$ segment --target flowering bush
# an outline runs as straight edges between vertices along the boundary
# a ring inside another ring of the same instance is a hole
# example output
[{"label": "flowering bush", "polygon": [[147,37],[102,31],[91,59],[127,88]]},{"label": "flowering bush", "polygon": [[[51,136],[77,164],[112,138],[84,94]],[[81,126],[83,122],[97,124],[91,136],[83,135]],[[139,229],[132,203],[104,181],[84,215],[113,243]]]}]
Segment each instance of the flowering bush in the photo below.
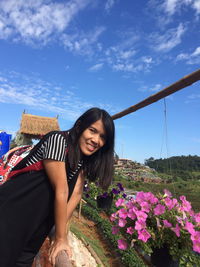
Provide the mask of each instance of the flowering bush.
[{"label": "flowering bush", "polygon": [[110,218],[115,224],[112,229],[112,234],[122,234],[123,237],[118,240],[118,247],[123,250],[125,250],[129,247],[140,247],[146,254],[150,255],[153,251],[154,248],[160,248],[167,245],[170,254],[174,260],[179,260],[179,263],[185,266],[200,266],[200,213],[195,213],[192,209],[190,202],[187,201],[185,196],[181,196],[179,200],[173,198],[170,192],[164,189],[164,195],[159,194],[155,195],[150,192],[138,192],[135,197],[127,201],[122,198],[118,199],[115,204],[118,209],[117,212],[113,213]]}]

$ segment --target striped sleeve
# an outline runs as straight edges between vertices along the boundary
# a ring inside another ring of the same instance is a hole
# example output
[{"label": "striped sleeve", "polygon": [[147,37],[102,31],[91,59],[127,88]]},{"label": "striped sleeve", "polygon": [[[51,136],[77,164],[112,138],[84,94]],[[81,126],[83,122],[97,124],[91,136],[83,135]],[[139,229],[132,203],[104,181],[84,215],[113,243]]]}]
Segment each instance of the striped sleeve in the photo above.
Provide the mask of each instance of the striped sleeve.
[{"label": "striped sleeve", "polygon": [[44,142],[43,153],[43,159],[50,159],[58,161],[65,161],[66,153],[66,139],[59,133],[55,133],[51,135],[50,135],[48,139]]}]

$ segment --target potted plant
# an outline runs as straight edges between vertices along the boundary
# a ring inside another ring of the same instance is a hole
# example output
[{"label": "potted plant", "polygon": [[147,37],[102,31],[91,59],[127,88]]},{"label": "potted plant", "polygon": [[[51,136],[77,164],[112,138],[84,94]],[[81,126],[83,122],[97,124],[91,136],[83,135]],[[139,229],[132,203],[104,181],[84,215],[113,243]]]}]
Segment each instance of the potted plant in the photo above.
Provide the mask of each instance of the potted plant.
[{"label": "potted plant", "polygon": [[97,196],[97,207],[99,208],[106,209],[110,209],[112,205],[113,197],[113,193],[111,192],[107,193],[109,192],[105,192],[102,194]]},{"label": "potted plant", "polygon": [[[118,210],[111,215],[111,220],[115,225],[112,229],[113,234],[119,234],[118,247],[124,250],[130,247],[138,248],[144,253],[152,256],[151,260],[154,266],[171,266],[170,264],[164,265],[170,257],[179,264],[177,266],[200,266],[200,213],[195,213],[192,209],[190,202],[186,200],[186,196],[181,196],[179,199],[173,198],[171,193],[165,189],[163,194],[154,195],[150,192],[138,192],[135,197],[127,201],[121,198],[117,200],[115,204]],[[162,256],[162,265],[155,261],[159,254],[164,253],[164,251],[168,251],[169,257],[165,260]],[[155,254],[157,249],[162,249],[156,257]]]},{"label": "potted plant", "polygon": [[91,185],[86,184],[84,189],[86,198],[91,198],[96,200],[97,202],[97,207],[99,208],[106,209],[110,209],[112,205],[113,199],[116,200],[121,197],[124,198],[126,197],[126,194],[124,193],[124,189],[121,183],[117,183],[117,185],[113,186],[115,185],[110,186],[107,191],[103,191],[98,185],[99,184],[95,185],[94,183],[89,184]]}]

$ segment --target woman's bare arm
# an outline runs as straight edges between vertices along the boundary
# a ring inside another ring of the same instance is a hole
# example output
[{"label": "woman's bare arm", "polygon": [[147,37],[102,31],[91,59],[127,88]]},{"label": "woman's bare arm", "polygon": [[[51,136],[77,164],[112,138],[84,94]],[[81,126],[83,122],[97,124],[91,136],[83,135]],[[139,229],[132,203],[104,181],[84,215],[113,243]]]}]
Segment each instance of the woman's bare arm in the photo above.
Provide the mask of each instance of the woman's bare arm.
[{"label": "woman's bare arm", "polygon": [[65,239],[66,235],[66,223],[68,219],[67,212],[68,187],[65,167],[65,163],[63,162],[51,160],[44,160],[44,167],[50,181],[55,192],[55,199],[54,203],[55,215],[55,225],[56,229],[55,236],[56,239]]},{"label": "woman's bare arm", "polygon": [[65,250],[69,251],[67,242],[66,237],[66,225],[71,217],[73,212],[80,200],[82,196],[84,181],[83,173],[81,172],[78,177],[74,190],[71,197],[67,203],[68,197],[68,188],[66,171],[64,162],[57,161],[51,160],[44,160],[44,165],[45,169],[53,188],[55,192],[55,199],[54,203],[55,211],[55,240],[54,244],[51,249],[50,258],[51,262],[55,265],[55,258],[60,250]]}]

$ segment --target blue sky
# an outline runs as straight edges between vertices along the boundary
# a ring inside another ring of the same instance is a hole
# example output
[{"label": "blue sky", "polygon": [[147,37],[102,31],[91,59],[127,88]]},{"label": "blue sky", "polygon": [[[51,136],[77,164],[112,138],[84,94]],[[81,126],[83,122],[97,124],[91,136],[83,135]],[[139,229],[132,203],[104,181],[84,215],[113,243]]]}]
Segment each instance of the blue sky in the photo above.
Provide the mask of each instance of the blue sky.
[{"label": "blue sky", "polygon": [[[79,115],[90,107],[96,106],[106,109],[111,115],[119,112],[153,94],[199,68],[200,64],[200,0],[152,0],[148,1],[118,0],[71,0],[67,1],[39,0],[0,0],[0,107],[1,117],[0,129],[13,134],[18,130],[23,110],[31,114],[54,117],[59,115],[59,122],[61,129],[69,129]],[[116,129],[116,151],[120,157],[127,158],[141,162],[152,156],[156,158],[180,155],[200,155],[200,91],[198,82],[166,98],[166,106],[167,120],[164,115],[165,106],[162,100],[140,110],[115,121]]]}]

